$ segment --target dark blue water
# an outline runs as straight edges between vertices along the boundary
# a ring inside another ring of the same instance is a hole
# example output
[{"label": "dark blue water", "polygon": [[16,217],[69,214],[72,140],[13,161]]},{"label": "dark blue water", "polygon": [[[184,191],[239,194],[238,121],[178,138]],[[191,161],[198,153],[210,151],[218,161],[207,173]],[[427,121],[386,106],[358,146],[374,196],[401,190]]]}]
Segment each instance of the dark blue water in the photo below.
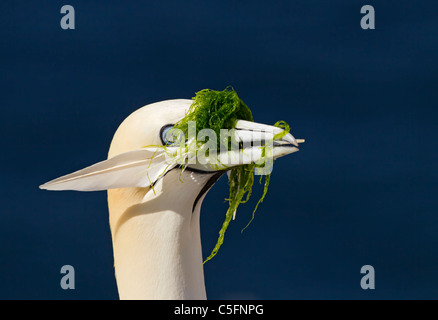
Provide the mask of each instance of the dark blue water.
[{"label": "dark blue water", "polygon": [[[259,299],[438,299],[438,172],[437,168],[438,108],[438,3],[434,1],[282,1],[167,1],[131,1],[127,4],[99,1],[1,1],[0,6],[1,189],[0,196],[0,298],[117,299],[105,193],[45,192],[38,189],[38,184],[104,159],[113,134],[123,119],[136,109],[146,104],[172,98],[191,98],[196,91],[205,88],[221,90],[231,84],[253,112],[256,121],[272,124],[279,120],[290,122],[295,137],[307,139],[301,151],[276,161],[269,192],[250,227],[242,235],[241,230],[249,220],[257,197],[241,207],[237,219],[231,225],[219,254],[205,266],[207,292],[210,299],[254,298]],[[201,218],[204,255],[210,254],[226,212],[227,180],[223,177],[206,197]],[[60,288],[60,267],[66,264],[74,265],[76,272],[76,290],[65,291]],[[364,31],[360,26],[360,7],[373,4],[376,12],[376,29]],[[65,4],[73,5],[76,12],[76,30],[62,30],[60,8]],[[375,290],[362,291],[360,270],[363,265],[372,265],[376,271]],[[253,193],[262,193],[259,186]]]}]

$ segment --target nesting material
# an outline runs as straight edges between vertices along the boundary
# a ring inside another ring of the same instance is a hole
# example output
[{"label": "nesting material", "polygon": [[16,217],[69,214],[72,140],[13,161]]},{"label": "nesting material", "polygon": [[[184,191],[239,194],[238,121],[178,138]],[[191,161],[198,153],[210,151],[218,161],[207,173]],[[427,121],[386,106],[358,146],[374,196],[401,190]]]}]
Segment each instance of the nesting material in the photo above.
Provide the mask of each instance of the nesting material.
[{"label": "nesting material", "polygon": [[[206,89],[199,91],[193,99],[193,103],[186,114],[184,118],[173,127],[180,130],[187,134],[189,130],[189,121],[196,121],[196,134],[201,130],[206,128],[214,130],[217,136],[220,137],[220,129],[234,129],[238,120],[242,120],[253,121],[252,113],[248,106],[239,98],[236,92],[233,88],[229,87],[222,91],[217,91]],[[256,167],[262,165],[252,163],[231,168],[229,174],[229,198],[227,199],[229,207],[225,215],[225,219],[219,232],[219,236],[216,244],[211,253],[206,259],[204,263],[213,258],[217,253],[223,243],[225,234],[231,220],[235,218],[238,206],[242,203],[247,202],[252,194],[252,190],[254,182],[254,171]],[[270,174],[264,176],[260,176],[260,183],[264,183],[264,187],[263,192],[256,205],[249,223],[244,229],[250,224],[254,217],[256,210],[267,194],[270,178]],[[289,125],[283,121],[279,121],[274,125],[284,129],[282,132],[275,135],[273,140],[280,139],[286,135],[289,131]],[[221,142],[218,138],[218,149]],[[266,153],[265,146],[262,152]]]}]

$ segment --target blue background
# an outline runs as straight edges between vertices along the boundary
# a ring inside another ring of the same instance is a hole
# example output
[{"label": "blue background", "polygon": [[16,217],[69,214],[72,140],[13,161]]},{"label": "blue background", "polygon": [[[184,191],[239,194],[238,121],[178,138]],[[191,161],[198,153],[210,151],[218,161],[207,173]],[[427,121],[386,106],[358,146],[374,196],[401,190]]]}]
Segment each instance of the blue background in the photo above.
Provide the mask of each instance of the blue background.
[{"label": "blue background", "polygon": [[[294,137],[307,139],[300,152],[276,161],[269,192],[251,226],[241,234],[241,230],[249,220],[261,187],[256,188],[252,202],[241,206],[237,220],[231,224],[219,254],[205,265],[207,294],[210,299],[431,299],[438,298],[438,206],[437,135],[438,98],[438,3],[434,1],[324,1],[320,0],[250,1],[16,1],[2,0],[0,4],[0,88],[1,92],[0,161],[0,299],[118,299],[105,193],[48,192],[37,189],[41,183],[104,159],[113,134],[124,118],[141,106],[161,100],[192,97],[196,91],[205,88],[221,90],[231,84],[253,112],[256,121],[271,124],[283,119],[291,124]],[[204,256],[211,252],[226,210],[227,180],[224,176],[205,198],[201,220]],[[76,290],[60,289],[60,267],[66,264],[74,265],[76,272]],[[368,3],[376,9],[376,29],[364,31],[360,26],[360,8]],[[373,265],[376,271],[376,290],[363,291],[360,286],[362,265]],[[76,11],[76,30],[62,30],[60,8],[65,4],[73,5]]]}]

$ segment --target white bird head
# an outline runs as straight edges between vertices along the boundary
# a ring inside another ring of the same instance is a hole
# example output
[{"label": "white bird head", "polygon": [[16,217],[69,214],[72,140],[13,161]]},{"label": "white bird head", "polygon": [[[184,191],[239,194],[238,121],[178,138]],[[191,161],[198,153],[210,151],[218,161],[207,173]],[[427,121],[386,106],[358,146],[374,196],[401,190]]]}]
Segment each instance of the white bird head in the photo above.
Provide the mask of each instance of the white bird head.
[{"label": "white bird head", "polygon": [[[110,213],[110,223],[113,240],[116,274],[120,298],[197,299],[205,298],[199,224],[199,214],[202,201],[206,193],[222,174],[229,168],[250,163],[261,158],[260,146],[255,143],[271,139],[283,130],[275,127],[243,120],[237,122],[235,134],[238,141],[242,142],[238,157],[229,150],[219,153],[218,157],[223,160],[225,153],[232,163],[227,163],[225,167],[212,166],[210,162],[185,164],[178,161],[169,161],[165,148],[157,147],[166,145],[166,128],[170,128],[185,116],[193,101],[180,99],[160,102],[148,105],[132,113],[119,127],[113,138],[107,159],[91,166],[43,184],[40,188],[50,190],[66,190],[89,191],[108,190],[108,201]],[[298,143],[290,133],[273,142],[273,159],[297,151]]]}]

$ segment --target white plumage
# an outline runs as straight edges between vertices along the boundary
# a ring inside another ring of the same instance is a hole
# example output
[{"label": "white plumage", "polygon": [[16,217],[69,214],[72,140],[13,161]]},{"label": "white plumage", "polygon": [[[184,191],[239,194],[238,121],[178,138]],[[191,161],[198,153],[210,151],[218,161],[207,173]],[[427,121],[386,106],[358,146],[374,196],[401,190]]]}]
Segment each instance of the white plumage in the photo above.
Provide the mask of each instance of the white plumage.
[{"label": "white plumage", "polygon": [[[145,106],[132,114],[121,124],[113,138],[107,160],[51,181],[41,186],[44,190],[72,190],[85,191],[108,190],[108,200],[114,255],[115,271],[120,299],[206,299],[204,280],[199,220],[201,204],[206,192],[224,171],[217,171],[206,165],[189,165],[183,173],[179,168],[177,162],[166,163],[164,152],[148,146],[161,145],[160,131],[164,126],[174,124],[183,118],[193,100],[169,100]],[[244,121],[239,121],[242,139],[251,140],[257,139],[257,132],[264,131],[276,134],[280,129],[265,125]],[[273,150],[275,158],[298,150],[296,140],[288,133]],[[235,165],[244,164],[248,160],[240,159]]]}]

